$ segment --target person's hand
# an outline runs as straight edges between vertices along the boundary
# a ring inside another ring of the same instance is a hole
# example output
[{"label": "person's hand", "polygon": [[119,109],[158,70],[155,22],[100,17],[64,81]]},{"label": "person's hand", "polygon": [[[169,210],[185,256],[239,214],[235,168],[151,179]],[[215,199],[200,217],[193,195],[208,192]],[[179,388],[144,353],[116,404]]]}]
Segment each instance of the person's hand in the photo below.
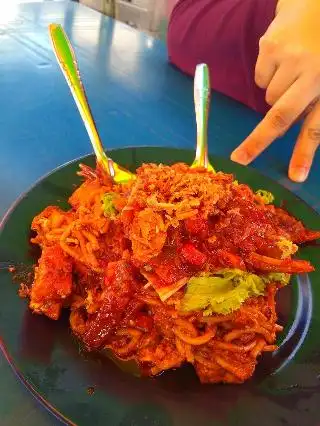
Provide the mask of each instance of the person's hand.
[{"label": "person's hand", "polygon": [[260,41],[259,55],[256,63],[255,78],[256,84],[260,87],[266,89],[266,101],[272,107],[261,122],[242,144],[231,155],[232,160],[245,165],[249,164],[277,138],[285,133],[289,128],[304,113],[306,117],[294,149],[289,168],[289,176],[293,181],[302,182],[307,178],[317,149],[320,143],[320,0],[279,0],[276,17]]}]

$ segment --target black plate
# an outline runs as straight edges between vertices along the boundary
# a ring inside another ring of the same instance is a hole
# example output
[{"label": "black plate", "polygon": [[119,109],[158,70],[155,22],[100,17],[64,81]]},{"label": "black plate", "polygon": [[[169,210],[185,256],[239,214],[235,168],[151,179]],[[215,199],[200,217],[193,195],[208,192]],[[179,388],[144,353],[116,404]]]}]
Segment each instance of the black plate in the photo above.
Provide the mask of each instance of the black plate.
[{"label": "black plate", "polygon": [[[0,331],[3,341],[3,347],[12,366],[33,394],[52,412],[64,421],[81,425],[140,426],[237,426],[281,426],[285,425],[312,426],[319,424],[320,410],[320,271],[293,280],[292,284],[280,292],[277,308],[280,323],[286,327],[280,338],[281,348],[274,354],[266,354],[260,361],[254,377],[243,385],[201,385],[192,370],[187,368],[167,373],[155,379],[141,379],[120,369],[105,355],[83,355],[69,330],[67,316],[56,322],[31,314],[27,308],[26,303],[17,296],[18,286],[12,282],[12,276],[4,268],[0,273],[1,294],[0,315]],[[39,182],[15,204],[3,221],[0,233],[0,261],[24,265],[21,269],[24,273],[27,264],[30,268],[34,261],[34,255],[28,242],[30,224],[33,217],[49,204],[67,205],[66,200],[79,182],[76,173],[79,161],[75,161],[60,168]],[[250,168],[239,166],[225,159],[212,156],[211,161],[218,169],[234,173],[236,178],[256,189],[264,188],[274,193],[278,203],[284,202],[287,209],[311,228],[320,228],[319,215],[294,195],[279,185]],[[141,163],[150,161],[168,163],[179,161],[191,163],[193,152],[161,148],[140,148],[114,151],[111,156],[121,164],[134,170]],[[315,245],[300,249],[300,257],[310,260],[314,265],[319,266],[319,248]],[[92,165],[94,161],[93,157],[86,157],[82,162]]]}]

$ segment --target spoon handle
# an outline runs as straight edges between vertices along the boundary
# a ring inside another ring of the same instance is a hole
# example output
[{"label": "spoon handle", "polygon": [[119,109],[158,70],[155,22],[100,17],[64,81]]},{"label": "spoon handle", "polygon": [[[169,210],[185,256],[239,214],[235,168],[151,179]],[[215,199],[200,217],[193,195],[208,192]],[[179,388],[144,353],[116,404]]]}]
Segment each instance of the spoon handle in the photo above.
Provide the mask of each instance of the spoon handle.
[{"label": "spoon handle", "polygon": [[210,103],[210,97],[211,91],[209,69],[206,64],[199,64],[196,68],[194,83],[194,98],[197,129],[197,141],[196,156],[192,167],[204,167],[213,172],[214,170],[208,159],[208,123]]},{"label": "spoon handle", "polygon": [[107,157],[105,153],[91,112],[83,85],[81,80],[77,62],[74,51],[68,38],[61,25],[57,24],[49,24],[49,31],[54,51],[62,72],[67,82],[84,123],[94,150],[98,163],[108,172],[111,177],[114,177],[114,168],[112,164],[112,160]]}]

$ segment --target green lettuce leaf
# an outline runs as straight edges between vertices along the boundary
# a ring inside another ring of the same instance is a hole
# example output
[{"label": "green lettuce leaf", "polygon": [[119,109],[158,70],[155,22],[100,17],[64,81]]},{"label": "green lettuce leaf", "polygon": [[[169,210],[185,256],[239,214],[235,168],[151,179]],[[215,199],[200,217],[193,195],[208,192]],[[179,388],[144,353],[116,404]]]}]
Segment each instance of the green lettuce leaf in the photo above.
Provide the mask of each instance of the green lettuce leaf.
[{"label": "green lettuce leaf", "polygon": [[273,203],[275,199],[273,194],[271,192],[264,190],[260,189],[256,191],[256,195],[258,195],[262,200],[264,204],[269,204]]},{"label": "green lettuce leaf", "polygon": [[282,253],[282,258],[285,259],[297,252],[298,248],[298,246],[291,241],[282,237],[280,237],[276,244],[281,251]]},{"label": "green lettuce leaf", "polygon": [[117,211],[114,206],[113,202],[115,198],[116,194],[114,193],[105,193],[102,197],[102,205],[105,217],[114,218],[116,215]]},{"label": "green lettuce leaf", "polygon": [[265,275],[261,275],[260,277],[267,283],[273,282],[277,282],[281,284],[283,286],[287,285],[290,281],[291,275],[286,273],[272,272]]},{"label": "green lettuce leaf", "polygon": [[204,315],[211,315],[212,313],[227,314],[239,308],[244,301],[250,297],[264,294],[266,285],[270,282],[275,281],[281,282],[283,285],[287,284],[290,278],[287,274],[267,274],[259,276],[255,274],[237,269],[226,269],[210,275],[206,274],[193,277],[189,280],[185,294],[182,303],[181,309],[184,311],[203,311]]}]

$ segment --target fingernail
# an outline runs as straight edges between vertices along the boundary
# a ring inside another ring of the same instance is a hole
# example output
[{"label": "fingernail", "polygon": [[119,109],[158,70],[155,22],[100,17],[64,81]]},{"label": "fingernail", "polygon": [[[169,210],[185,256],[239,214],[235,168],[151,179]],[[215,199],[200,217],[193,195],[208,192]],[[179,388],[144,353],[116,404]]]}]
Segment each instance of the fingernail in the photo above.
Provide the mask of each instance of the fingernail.
[{"label": "fingernail", "polygon": [[236,150],[232,152],[231,156],[231,160],[240,164],[245,165],[249,164],[249,162],[250,162],[247,154],[243,151],[239,150],[239,151]]},{"label": "fingernail", "polygon": [[290,170],[289,175],[290,179],[296,182],[303,182],[307,179],[309,172],[308,168],[304,167],[295,167]]}]

